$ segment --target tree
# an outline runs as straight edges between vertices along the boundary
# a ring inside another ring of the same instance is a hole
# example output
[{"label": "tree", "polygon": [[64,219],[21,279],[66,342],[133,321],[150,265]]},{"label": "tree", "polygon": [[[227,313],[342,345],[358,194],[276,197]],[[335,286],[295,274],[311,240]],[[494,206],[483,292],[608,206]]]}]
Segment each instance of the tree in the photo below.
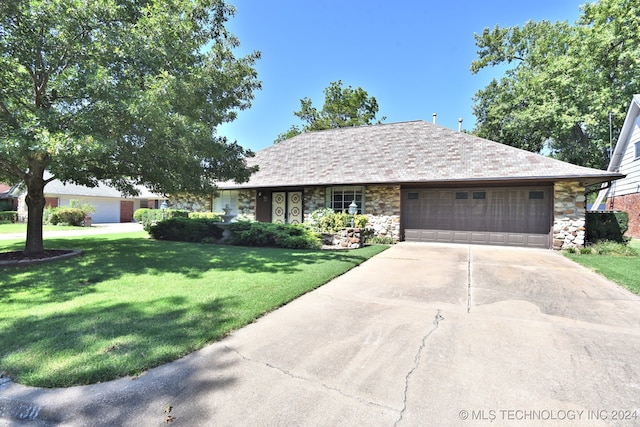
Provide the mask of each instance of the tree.
[{"label": "tree", "polygon": [[603,0],[583,5],[580,19],[573,25],[566,22],[531,21],[519,27],[485,29],[481,35],[476,35],[478,58],[470,65],[473,73],[487,67],[505,64],[508,68],[500,80],[495,80],[474,95],[474,113],[477,120],[476,135],[532,151],[548,148],[555,157],[572,163],[604,169],[608,162],[609,138],[609,111],[612,115],[614,140],[619,133],[630,99],[640,88],[640,7],[635,0]]},{"label": "tree", "polygon": [[378,111],[378,104],[374,96],[369,97],[368,93],[360,87],[354,90],[351,86],[342,88],[342,80],[330,83],[328,87],[324,89],[325,99],[324,105],[320,111],[312,106],[312,100],[306,97],[300,100],[301,109],[293,114],[306,123],[301,128],[293,124],[288,131],[277,135],[276,143],[306,132],[355,126],[368,125],[384,121],[386,116],[376,122],[376,115]]},{"label": "tree", "polygon": [[215,134],[216,125],[235,119],[236,110],[249,108],[255,90],[261,88],[253,65],[259,57],[258,51],[238,59],[232,51],[240,42],[225,29],[225,24],[235,11],[221,0],[0,0],[0,181],[15,182],[24,181],[27,189],[28,223],[24,255],[31,256],[43,252],[42,221],[44,202],[43,192],[47,183],[54,179],[90,186],[103,181],[128,194],[136,194],[135,185],[144,185],[154,191],[165,193],[185,192],[200,193],[212,190],[212,180],[247,180],[253,169],[246,166],[246,157],[253,154],[237,144]]}]

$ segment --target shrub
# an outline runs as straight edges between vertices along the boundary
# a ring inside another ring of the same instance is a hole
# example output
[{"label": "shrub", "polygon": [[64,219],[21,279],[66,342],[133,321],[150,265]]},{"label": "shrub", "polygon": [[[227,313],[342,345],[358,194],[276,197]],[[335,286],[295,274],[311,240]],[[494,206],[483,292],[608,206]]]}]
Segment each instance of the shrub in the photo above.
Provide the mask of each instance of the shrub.
[{"label": "shrub", "polygon": [[221,216],[221,214],[213,212],[189,212],[188,214],[188,218],[193,219],[203,218],[208,219],[214,220],[217,222],[223,222],[223,220]]},{"label": "shrub", "polygon": [[0,223],[16,223],[18,218],[18,215],[16,211],[0,211]]},{"label": "shrub", "polygon": [[[156,222],[163,220],[163,211],[160,209],[139,208],[134,213],[134,220],[143,224],[144,230],[148,232],[150,227]],[[189,211],[185,210],[167,209],[164,212],[164,219],[181,218],[189,219]]]},{"label": "shrub", "polygon": [[637,252],[632,248],[626,244],[618,242],[602,240],[595,244],[590,247],[591,252],[600,255],[605,255],[628,256],[638,256]]},{"label": "shrub", "polygon": [[230,224],[230,229],[232,233],[231,244],[243,246],[278,247],[296,249],[315,249],[319,248],[321,244],[317,235],[302,225],[266,223],[258,222],[239,221]]},{"label": "shrub", "polygon": [[374,244],[394,244],[396,243],[395,239],[392,238],[394,237],[386,236],[373,236],[367,238],[367,243]]},{"label": "shrub", "polygon": [[616,212],[611,211],[607,212],[587,212],[586,217],[586,235],[587,241],[594,243],[603,240],[625,243],[624,233],[628,230],[628,225],[629,217],[627,212]]},{"label": "shrub", "polygon": [[336,213],[331,208],[326,208],[314,211],[310,215],[310,219],[309,224],[313,230],[319,232],[332,233],[351,227],[352,218],[354,218],[354,224],[356,228],[364,228],[368,221],[368,217],[365,215],[355,215],[355,218],[345,212]]},{"label": "shrub", "polygon": [[53,208],[50,213],[49,218],[49,222],[54,225],[58,225],[67,224],[73,226],[81,226],[84,220],[85,216],[85,212],[79,208],[74,208],[60,207],[58,208]]},{"label": "shrub", "polygon": [[222,236],[223,230],[216,225],[220,222],[211,219],[203,218],[197,218],[191,219],[180,217],[162,220],[150,226],[148,230],[152,238],[159,240],[184,241],[187,242],[211,242],[219,240]]},{"label": "shrub", "polygon": [[96,212],[96,207],[91,204],[87,202],[84,202],[76,200],[70,200],[70,207],[79,209],[83,211],[85,216],[89,216],[94,213]]}]

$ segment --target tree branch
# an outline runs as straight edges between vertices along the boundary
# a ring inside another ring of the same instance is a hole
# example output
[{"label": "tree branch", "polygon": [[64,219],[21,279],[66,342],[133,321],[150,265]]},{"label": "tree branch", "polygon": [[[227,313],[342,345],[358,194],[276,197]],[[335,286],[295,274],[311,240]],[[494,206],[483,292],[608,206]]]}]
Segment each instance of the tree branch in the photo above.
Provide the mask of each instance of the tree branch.
[{"label": "tree branch", "polygon": [[21,179],[22,181],[26,181],[28,174],[14,164],[6,160],[0,159],[0,167],[10,172]]},{"label": "tree branch", "polygon": [[19,129],[21,128],[19,122],[9,110],[4,102],[0,100],[0,110],[8,117],[9,121],[11,124],[15,129]]}]

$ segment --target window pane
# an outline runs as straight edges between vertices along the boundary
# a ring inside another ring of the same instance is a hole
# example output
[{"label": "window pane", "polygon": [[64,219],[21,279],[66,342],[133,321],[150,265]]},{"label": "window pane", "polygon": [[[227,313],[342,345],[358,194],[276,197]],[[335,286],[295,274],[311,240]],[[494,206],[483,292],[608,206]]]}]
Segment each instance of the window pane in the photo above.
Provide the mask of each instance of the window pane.
[{"label": "window pane", "polygon": [[419,193],[415,192],[411,192],[407,194],[408,201],[409,200],[415,200],[419,199]]},{"label": "window pane", "polygon": [[480,199],[484,199],[486,198],[486,194],[483,190],[482,192],[473,192],[473,199],[477,199],[476,200]]},{"label": "window pane", "polygon": [[455,199],[459,200],[463,200],[468,199],[468,192],[456,192],[455,195]]},{"label": "window pane", "polygon": [[529,199],[534,199],[539,200],[544,199],[544,191],[530,191],[529,194]]},{"label": "window pane", "polygon": [[355,201],[358,206],[358,212],[362,214],[364,196],[362,187],[335,187],[327,189],[330,193],[331,207],[335,212],[347,212],[350,204]]}]

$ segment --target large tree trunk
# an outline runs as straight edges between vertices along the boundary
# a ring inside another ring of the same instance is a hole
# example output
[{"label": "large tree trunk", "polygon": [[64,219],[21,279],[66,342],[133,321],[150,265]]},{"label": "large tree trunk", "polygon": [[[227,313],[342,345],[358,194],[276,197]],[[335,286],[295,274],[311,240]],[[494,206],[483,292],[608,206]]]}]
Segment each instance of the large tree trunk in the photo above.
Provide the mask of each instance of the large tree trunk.
[{"label": "large tree trunk", "polygon": [[26,242],[24,252],[25,256],[32,256],[44,253],[43,238],[43,213],[45,205],[44,190],[45,182],[43,178],[43,170],[39,173],[34,170],[26,181],[27,189],[27,195],[25,201],[28,207],[27,230]]}]

